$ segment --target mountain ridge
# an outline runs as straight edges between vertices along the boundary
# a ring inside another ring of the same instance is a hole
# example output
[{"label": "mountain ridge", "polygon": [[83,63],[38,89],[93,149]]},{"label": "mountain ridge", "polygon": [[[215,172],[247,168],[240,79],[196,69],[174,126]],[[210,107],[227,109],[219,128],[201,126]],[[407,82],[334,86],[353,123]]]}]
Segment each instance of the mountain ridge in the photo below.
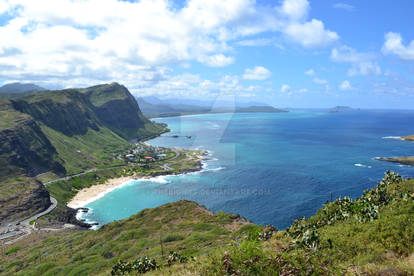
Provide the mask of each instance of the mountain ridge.
[{"label": "mountain ridge", "polygon": [[[46,175],[53,179],[68,174],[75,174],[99,166],[108,166],[115,162],[112,154],[116,151],[122,151],[130,146],[129,140],[135,139],[140,140],[158,135],[167,129],[163,126],[149,121],[142,113],[136,101],[125,86],[115,83],[79,89],[70,89],[51,91],[42,91],[16,98],[5,100],[0,100],[0,163],[0,204],[3,210],[18,210],[18,208],[8,208],[8,204],[16,205],[15,195],[24,190],[26,186],[39,190],[39,194],[45,199],[43,206],[34,206],[31,211],[22,213],[23,215],[47,208],[48,199],[43,186],[37,184],[35,176]],[[0,217],[3,221],[8,217],[17,217],[18,213],[12,211],[8,214],[3,213]],[[24,198],[20,203],[25,204]]]},{"label": "mountain ridge", "polygon": [[163,100],[153,96],[149,96],[147,97],[137,97],[138,100],[142,109],[143,114],[149,117],[165,117],[197,114],[212,113],[257,113],[261,112],[270,113],[287,112],[289,111],[276,108],[266,104],[261,103],[249,102],[245,103],[241,102],[232,102],[220,101],[216,102],[212,101],[201,101],[184,99],[180,101],[176,99],[167,99]]}]

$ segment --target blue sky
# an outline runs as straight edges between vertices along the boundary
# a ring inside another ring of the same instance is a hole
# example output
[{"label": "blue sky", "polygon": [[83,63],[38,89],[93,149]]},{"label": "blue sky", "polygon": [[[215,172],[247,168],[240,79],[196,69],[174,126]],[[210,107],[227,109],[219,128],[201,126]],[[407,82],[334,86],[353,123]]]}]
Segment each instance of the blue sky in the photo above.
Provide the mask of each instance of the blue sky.
[{"label": "blue sky", "polygon": [[51,88],[81,87],[116,81],[125,85],[136,95],[153,95],[163,98],[187,98],[210,99],[217,97],[235,97],[241,101],[263,102],[282,107],[329,107],[339,105],[367,108],[393,108],[412,109],[414,100],[414,23],[411,15],[414,10],[414,2],[409,0],[388,1],[384,0],[345,1],[305,0],[266,1],[262,0],[190,0],[186,1],[148,0],[137,1],[93,0],[72,1],[68,0],[0,0],[0,84],[17,81],[32,82]]}]

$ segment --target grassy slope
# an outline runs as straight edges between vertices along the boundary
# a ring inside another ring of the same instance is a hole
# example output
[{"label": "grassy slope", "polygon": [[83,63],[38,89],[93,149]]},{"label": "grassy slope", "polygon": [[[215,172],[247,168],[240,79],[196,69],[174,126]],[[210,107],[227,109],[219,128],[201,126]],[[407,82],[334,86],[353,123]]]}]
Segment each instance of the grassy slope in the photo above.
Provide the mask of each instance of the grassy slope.
[{"label": "grassy slope", "polygon": [[224,246],[230,242],[234,231],[246,222],[234,215],[222,213],[215,215],[193,202],[185,201],[178,202],[164,205],[157,208],[144,210],[124,220],[111,223],[96,231],[69,232],[63,233],[44,239],[35,236],[29,241],[22,242],[9,248],[5,252],[10,254],[2,254],[2,261],[1,268],[4,275],[79,275],[83,274],[100,275],[108,275],[118,259],[127,260],[133,260],[139,255],[145,255],[156,258],[159,264],[166,263],[166,259],[162,257],[160,238],[163,245],[164,256],[171,250],[178,251],[182,254],[196,256]]},{"label": "grassy slope", "polygon": [[98,131],[91,129],[84,135],[67,136],[44,125],[41,125],[42,130],[46,135],[56,149],[59,155],[64,161],[64,165],[68,175],[79,173],[91,168],[101,167],[111,165],[117,165],[118,162],[112,159],[112,153],[122,151],[130,147],[129,143],[108,129],[106,128],[102,128]]},{"label": "grassy slope", "polygon": [[[386,185],[384,196],[389,199],[378,210],[379,218],[360,222],[356,215],[366,211],[353,206],[355,214],[347,217],[344,201],[337,201],[327,204],[312,217],[303,221],[305,225],[320,225],[315,228],[319,235],[317,247],[303,246],[286,231],[277,232],[267,241],[257,239],[264,228],[250,224],[240,227],[241,223],[231,224],[236,217],[222,213],[214,216],[194,203],[182,201],[143,211],[127,219],[109,224],[98,231],[58,234],[43,241],[23,241],[5,250],[15,252],[2,256],[4,274],[39,275],[47,270],[46,275],[62,274],[71,275],[82,272],[92,274],[109,273],[111,266],[118,260],[130,261],[145,255],[156,259],[158,264],[162,265],[161,270],[150,272],[149,275],[236,275],[280,275],[283,271],[292,275],[360,275],[366,273],[370,275],[381,275],[387,271],[393,275],[409,275],[414,273],[414,180],[407,180]],[[164,251],[174,250],[185,256],[199,256],[197,260],[184,264],[176,264],[171,267],[165,266],[166,259],[161,255],[160,236],[163,241]],[[381,194],[381,189],[375,189],[366,194],[365,198]],[[342,210],[340,214],[333,216],[335,210]]]}]

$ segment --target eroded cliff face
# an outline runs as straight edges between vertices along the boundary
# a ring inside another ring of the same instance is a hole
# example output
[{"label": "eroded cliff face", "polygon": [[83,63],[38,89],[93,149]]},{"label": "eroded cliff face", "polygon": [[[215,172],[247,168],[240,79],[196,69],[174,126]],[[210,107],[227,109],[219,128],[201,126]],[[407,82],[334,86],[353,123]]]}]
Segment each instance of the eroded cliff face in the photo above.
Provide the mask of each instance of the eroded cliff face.
[{"label": "eroded cliff face", "polygon": [[0,132],[0,222],[4,223],[11,220],[24,218],[42,211],[48,208],[51,203],[49,194],[42,183],[30,177],[49,171],[53,171],[56,175],[64,175],[65,171],[55,149],[41,130],[35,121],[25,116],[19,116],[9,128],[3,128]]},{"label": "eroded cliff face", "polygon": [[19,100],[12,100],[13,107],[20,112],[28,114],[36,120],[42,122],[47,126],[68,136],[79,135],[85,134],[89,128],[96,130],[99,130],[98,123],[95,116],[89,106],[88,100],[81,94],[74,92],[55,92],[60,94],[61,99],[56,100],[46,94],[38,99],[32,100],[21,99]]},{"label": "eroded cliff face", "polygon": [[21,119],[20,121],[16,122],[14,126],[0,131],[0,164],[4,165],[0,169],[0,179],[7,177],[13,174],[23,174],[29,176],[34,176],[48,171],[52,171],[59,175],[65,174],[65,170],[61,163],[62,162],[57,155],[56,149],[52,145],[48,139],[41,130],[34,120],[28,119]]},{"label": "eroded cliff face", "polygon": [[48,192],[42,183],[32,178],[28,178],[23,181],[18,182],[13,184],[13,188],[19,191],[15,193],[12,193],[6,196],[0,197],[0,222],[5,225],[8,221],[12,221],[18,219],[22,219],[41,212],[47,209],[51,204],[50,200],[50,196]]},{"label": "eroded cliff face", "polygon": [[[143,116],[135,99],[123,85],[113,84],[107,86],[99,92],[93,91],[89,96],[94,107],[95,112],[100,121],[109,128],[116,133],[127,140],[137,138],[139,129],[145,127],[143,126],[150,121]],[[105,93],[114,94],[113,99],[105,102],[98,102],[93,100],[97,97],[96,93]]]}]

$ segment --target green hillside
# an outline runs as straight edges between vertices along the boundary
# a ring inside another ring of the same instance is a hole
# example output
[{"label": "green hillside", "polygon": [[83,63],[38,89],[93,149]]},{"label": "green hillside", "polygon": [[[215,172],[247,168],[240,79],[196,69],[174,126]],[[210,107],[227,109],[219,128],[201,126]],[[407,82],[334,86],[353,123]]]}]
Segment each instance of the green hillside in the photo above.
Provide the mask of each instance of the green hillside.
[{"label": "green hillside", "polygon": [[[28,207],[22,216],[45,209],[50,204],[47,192],[35,179],[50,180],[66,175],[76,174],[92,168],[99,168],[118,165],[122,162],[115,158],[115,153],[123,151],[130,147],[129,140],[136,140],[145,139],[156,136],[166,131],[166,126],[151,122],[143,116],[135,99],[125,87],[116,83],[81,89],[69,89],[53,91],[42,91],[12,99],[0,101],[0,205],[3,210],[0,217],[3,222],[19,215],[22,206]],[[24,194],[24,189],[29,186],[39,191],[38,195],[45,197],[42,201],[46,205],[39,206],[27,204],[33,197],[22,197],[16,201],[16,197],[19,193]]]},{"label": "green hillside", "polygon": [[312,218],[296,220],[287,230],[278,231],[274,228],[254,225],[239,216],[220,212],[215,215],[193,202],[181,201],[142,211],[126,219],[108,224],[97,231],[71,231],[37,234],[4,249],[1,259],[0,270],[4,275],[110,275],[111,271],[117,275],[126,274],[137,275],[141,272],[149,270],[146,275],[412,275],[414,271],[414,225],[412,221],[414,216],[414,180],[403,180],[399,175],[389,172],[377,187],[364,193],[362,197],[354,200],[345,197],[326,204]]}]

